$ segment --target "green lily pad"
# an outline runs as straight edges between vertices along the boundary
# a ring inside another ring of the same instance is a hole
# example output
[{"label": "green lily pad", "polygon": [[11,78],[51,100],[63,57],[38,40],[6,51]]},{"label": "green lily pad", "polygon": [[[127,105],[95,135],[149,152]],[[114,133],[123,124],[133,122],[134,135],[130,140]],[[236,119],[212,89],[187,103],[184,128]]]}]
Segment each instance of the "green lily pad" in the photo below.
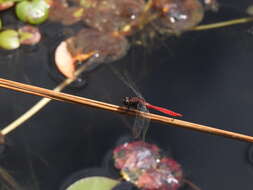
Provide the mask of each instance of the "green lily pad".
[{"label": "green lily pad", "polygon": [[7,30],[6,30],[0,33],[0,47],[2,47],[4,49],[10,50],[17,49],[20,45],[19,37],[18,36],[18,32],[14,30],[9,29]]},{"label": "green lily pad", "polygon": [[12,2],[16,2],[25,1],[23,0],[0,0],[0,3]]},{"label": "green lily pad", "polygon": [[48,17],[49,9],[50,7],[48,3],[44,0],[34,0],[32,1],[22,1],[16,5],[16,14],[19,19],[24,22],[27,22],[31,24],[40,24],[45,21]]},{"label": "green lily pad", "polygon": [[91,177],[83,178],[77,181],[68,187],[66,190],[110,190],[114,187],[120,183],[119,181],[111,179],[111,178],[95,176],[93,177]]}]

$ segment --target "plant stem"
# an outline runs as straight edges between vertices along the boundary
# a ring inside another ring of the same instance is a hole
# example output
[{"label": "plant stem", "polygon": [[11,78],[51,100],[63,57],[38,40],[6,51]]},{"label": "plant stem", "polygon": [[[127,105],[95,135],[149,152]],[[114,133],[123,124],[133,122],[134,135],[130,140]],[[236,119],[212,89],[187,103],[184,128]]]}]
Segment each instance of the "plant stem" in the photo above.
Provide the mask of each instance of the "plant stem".
[{"label": "plant stem", "polygon": [[195,27],[190,30],[195,31],[197,31],[206,30],[219,28],[223,27],[230,26],[238,24],[248,23],[249,22],[253,22],[253,17],[247,17],[243,18],[237,19],[221,22],[211,24],[201,25]]},{"label": "plant stem", "polygon": [[[41,100],[37,102],[37,103],[24,113],[18,118],[5,127],[4,128],[1,132],[2,135],[4,136],[12,131],[25,122],[38,112],[49,103],[52,99],[48,98],[42,98]],[[90,66],[91,62],[87,62],[87,63],[81,66],[75,73],[75,78],[71,79],[69,78],[64,81],[54,89],[55,92],[59,92],[61,91],[70,84],[85,70]]]},{"label": "plant stem", "polygon": [[[135,110],[129,109],[125,107],[115,105],[103,102],[81,97],[55,91],[30,85],[25,84],[4,79],[0,79],[0,87],[2,87],[29,94],[41,96],[48,98],[65,102],[74,103],[95,108],[105,110],[122,114],[125,114],[133,116],[139,115],[140,117],[144,117],[153,121],[168,125],[170,125],[183,128],[197,131],[211,134],[230,138],[248,142],[253,142],[253,137],[251,136],[241,134],[211,127],[194,123],[189,122],[176,119],[154,114],[143,112],[138,111],[140,110]],[[6,128],[1,131],[2,135],[6,135],[14,129],[10,129]]]}]

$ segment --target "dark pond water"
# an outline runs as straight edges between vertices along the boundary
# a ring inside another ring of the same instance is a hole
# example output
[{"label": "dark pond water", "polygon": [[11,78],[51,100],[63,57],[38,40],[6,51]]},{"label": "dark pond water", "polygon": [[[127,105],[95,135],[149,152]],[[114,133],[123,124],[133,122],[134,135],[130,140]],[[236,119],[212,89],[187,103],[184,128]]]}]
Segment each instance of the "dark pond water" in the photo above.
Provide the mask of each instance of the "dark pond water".
[{"label": "dark pond water", "polygon": [[[125,58],[112,64],[116,68],[127,71],[147,100],[155,104],[171,108],[183,114],[183,120],[199,123],[246,134],[253,135],[253,119],[252,115],[253,105],[253,33],[253,24],[246,24],[227,28],[198,32],[189,32],[181,36],[159,41],[158,47],[133,47]],[[25,189],[33,189],[52,190],[58,189],[67,177],[77,171],[87,168],[100,167],[106,154],[114,147],[119,138],[130,133],[126,125],[132,125],[133,119],[129,117],[81,106],[53,101],[38,114],[8,136],[10,147],[1,159],[1,165],[9,171]],[[175,159],[182,164],[186,177],[190,179],[204,190],[222,189],[239,190],[251,190],[253,186],[253,164],[248,160],[250,143],[240,142],[229,139],[162,125],[153,122],[148,132],[147,139],[160,145],[163,149],[171,151]],[[53,50],[66,33],[72,33],[66,29],[62,33],[62,26],[49,23],[40,26],[44,37],[42,43],[32,48],[24,48],[11,52],[2,52],[0,60],[0,77],[52,89],[59,84],[48,71],[53,58]],[[133,94],[106,64],[84,76],[87,83],[81,88],[69,88],[64,92],[117,104],[121,104],[122,97]],[[0,89],[0,123],[2,128],[15,119],[41,98],[2,89]],[[243,11],[251,1],[234,1],[223,0],[220,13],[207,15],[205,22],[212,22],[245,16]],[[9,24],[13,22],[13,18],[5,12],[3,16]]]}]

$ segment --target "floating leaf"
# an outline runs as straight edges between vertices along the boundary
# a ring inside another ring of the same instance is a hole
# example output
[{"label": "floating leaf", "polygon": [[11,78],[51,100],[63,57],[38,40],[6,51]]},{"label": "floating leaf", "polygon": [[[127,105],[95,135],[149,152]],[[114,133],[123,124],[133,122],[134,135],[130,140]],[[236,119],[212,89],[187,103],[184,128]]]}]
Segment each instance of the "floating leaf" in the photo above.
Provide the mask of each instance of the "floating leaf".
[{"label": "floating leaf", "polygon": [[34,0],[32,1],[23,1],[17,4],[16,8],[16,12],[17,16],[21,21],[30,23],[31,24],[39,24],[43,22],[47,19],[49,11],[50,5],[44,0]]},{"label": "floating leaf", "polygon": [[110,190],[120,183],[119,181],[115,180],[105,177],[93,176],[95,177],[89,177],[81,179],[77,181],[68,187],[66,190]]},{"label": "floating leaf", "polygon": [[4,48],[2,49],[12,50],[18,48],[20,46],[20,42],[18,36],[18,32],[14,30],[9,29],[7,30],[6,30],[0,33],[0,47]]},{"label": "floating leaf", "polygon": [[67,42],[66,41],[62,41],[56,49],[55,54],[55,63],[58,69],[65,77],[70,78],[74,78],[75,66],[74,60],[73,60],[72,56],[68,50],[67,46]]}]

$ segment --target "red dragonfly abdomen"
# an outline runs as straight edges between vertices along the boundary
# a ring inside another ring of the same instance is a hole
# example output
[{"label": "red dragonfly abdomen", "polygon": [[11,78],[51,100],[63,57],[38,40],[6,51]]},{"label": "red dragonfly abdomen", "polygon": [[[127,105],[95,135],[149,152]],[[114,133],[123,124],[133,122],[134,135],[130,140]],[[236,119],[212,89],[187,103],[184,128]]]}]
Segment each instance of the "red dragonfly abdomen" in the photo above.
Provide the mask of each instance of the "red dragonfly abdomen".
[{"label": "red dragonfly abdomen", "polygon": [[134,97],[128,98],[130,97],[125,97],[123,100],[123,102],[126,106],[135,108],[136,110],[138,106],[138,104],[140,104],[145,106],[149,109],[152,109],[166,114],[169,115],[177,117],[182,117],[182,114],[174,112],[174,111],[164,108],[152,105],[148,103],[143,99],[138,97]]},{"label": "red dragonfly abdomen", "polygon": [[164,108],[152,105],[148,103],[145,104],[147,108],[156,110],[157,111],[167,114],[173,116],[178,117],[182,117],[183,115],[179,113],[177,113],[171,110]]}]

